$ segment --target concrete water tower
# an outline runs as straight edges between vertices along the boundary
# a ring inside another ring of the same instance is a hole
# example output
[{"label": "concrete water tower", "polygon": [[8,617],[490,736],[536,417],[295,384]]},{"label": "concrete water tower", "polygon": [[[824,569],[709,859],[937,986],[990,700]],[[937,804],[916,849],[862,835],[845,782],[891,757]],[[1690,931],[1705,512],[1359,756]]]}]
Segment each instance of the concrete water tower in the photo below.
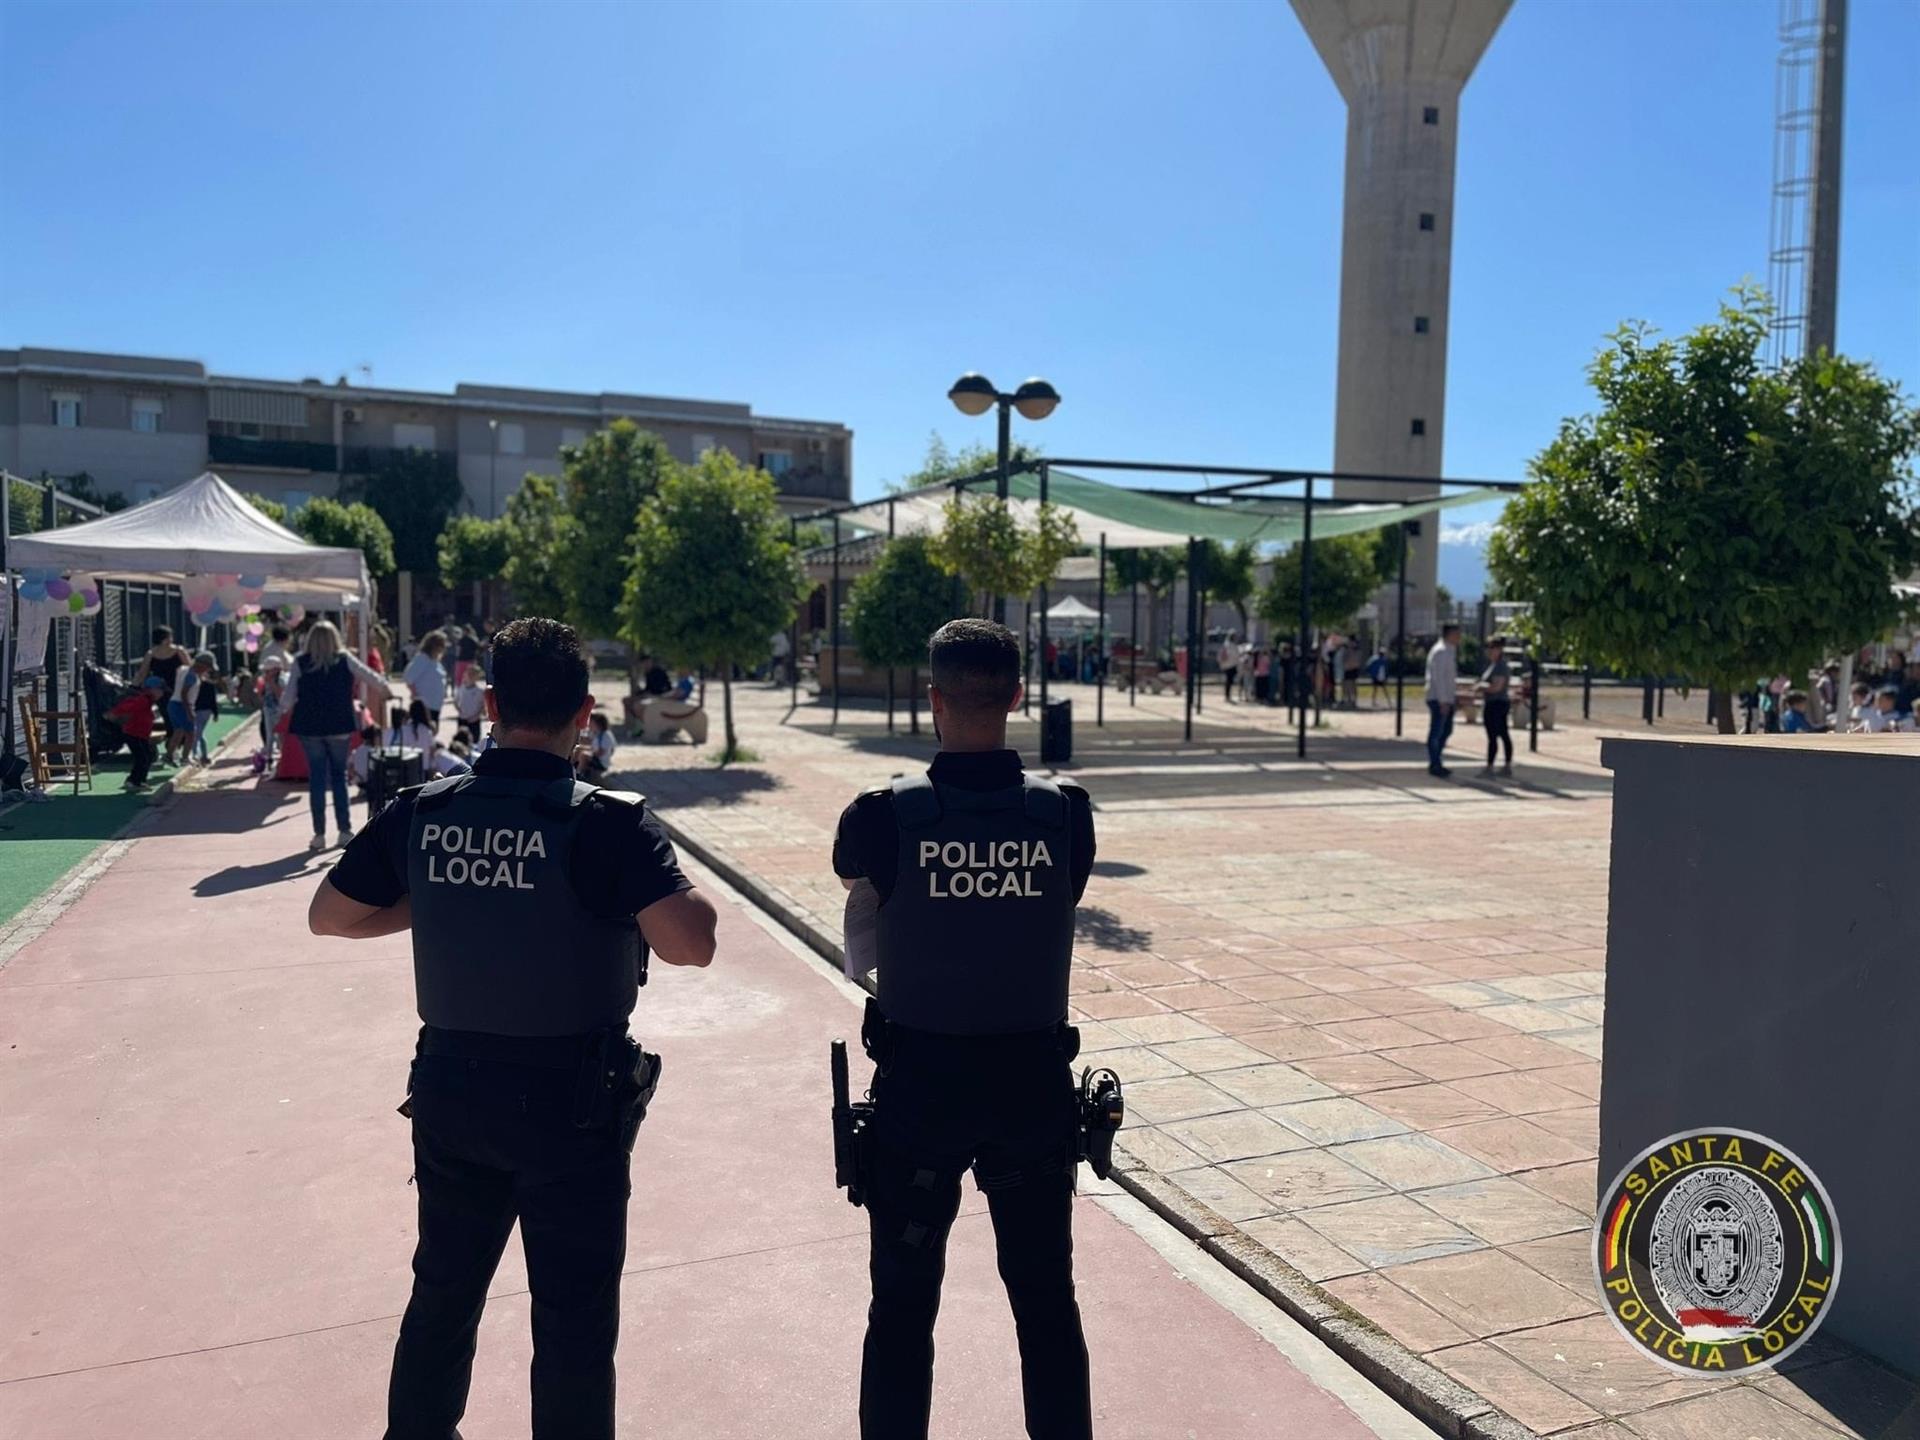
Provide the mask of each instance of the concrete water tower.
[{"label": "concrete water tower", "polygon": [[[1292,0],[1292,5],[1348,106],[1334,470],[1339,472],[1437,478],[1442,472],[1455,153],[1461,91],[1513,0]],[[1409,554],[1408,628],[1419,633],[1432,627],[1439,525],[1430,519]],[[1409,499],[1423,492],[1407,486],[1341,482],[1334,488],[1339,497]]]}]

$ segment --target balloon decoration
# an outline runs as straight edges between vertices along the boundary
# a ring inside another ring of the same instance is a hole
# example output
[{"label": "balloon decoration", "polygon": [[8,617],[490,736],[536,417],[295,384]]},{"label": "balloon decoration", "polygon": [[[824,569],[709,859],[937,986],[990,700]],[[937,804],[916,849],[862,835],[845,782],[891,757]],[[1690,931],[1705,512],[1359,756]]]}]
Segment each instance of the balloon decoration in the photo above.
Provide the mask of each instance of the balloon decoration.
[{"label": "balloon decoration", "polygon": [[289,626],[298,626],[305,620],[307,612],[301,604],[293,604],[287,608],[283,615]]},{"label": "balloon decoration", "polygon": [[22,600],[31,602],[58,601],[70,615],[81,616],[96,613],[102,604],[98,582],[75,580],[56,567],[28,567],[21,571],[22,583],[19,593]]}]

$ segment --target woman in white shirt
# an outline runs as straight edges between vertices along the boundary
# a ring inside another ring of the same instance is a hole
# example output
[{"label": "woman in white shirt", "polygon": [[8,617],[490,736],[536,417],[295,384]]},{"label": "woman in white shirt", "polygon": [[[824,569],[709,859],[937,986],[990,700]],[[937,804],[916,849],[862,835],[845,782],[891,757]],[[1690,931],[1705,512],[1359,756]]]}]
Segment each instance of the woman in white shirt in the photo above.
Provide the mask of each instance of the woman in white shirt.
[{"label": "woman in white shirt", "polygon": [[436,630],[425,637],[418,652],[408,664],[402,677],[415,701],[424,705],[427,722],[437,731],[440,715],[447,698],[449,686],[447,674],[441,664],[441,657],[446,648],[446,637]]}]

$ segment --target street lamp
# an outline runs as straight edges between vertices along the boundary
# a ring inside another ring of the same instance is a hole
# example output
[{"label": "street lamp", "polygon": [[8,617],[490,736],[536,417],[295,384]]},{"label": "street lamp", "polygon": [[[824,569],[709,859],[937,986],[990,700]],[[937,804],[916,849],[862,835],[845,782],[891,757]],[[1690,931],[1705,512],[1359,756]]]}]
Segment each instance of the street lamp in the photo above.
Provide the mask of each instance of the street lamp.
[{"label": "street lamp", "polygon": [[948,397],[960,412],[971,417],[977,417],[998,406],[998,470],[996,493],[1002,501],[1008,497],[1010,451],[1010,410],[1017,410],[1027,420],[1038,422],[1050,416],[1060,403],[1060,396],[1050,383],[1041,378],[1030,378],[1011,394],[999,392],[989,379],[976,372],[968,372],[960,377],[949,390]]},{"label": "street lamp", "polygon": [[[949,398],[960,412],[971,417],[977,417],[998,406],[998,428],[996,496],[1004,503],[1009,495],[1010,434],[1010,410],[1017,409],[1026,420],[1038,422],[1050,416],[1060,403],[1060,396],[1050,383],[1037,377],[1028,379],[1011,394],[999,392],[992,382],[977,372],[967,372],[956,381],[948,392]],[[1005,624],[1005,597],[995,595],[993,604],[994,620]]]}]

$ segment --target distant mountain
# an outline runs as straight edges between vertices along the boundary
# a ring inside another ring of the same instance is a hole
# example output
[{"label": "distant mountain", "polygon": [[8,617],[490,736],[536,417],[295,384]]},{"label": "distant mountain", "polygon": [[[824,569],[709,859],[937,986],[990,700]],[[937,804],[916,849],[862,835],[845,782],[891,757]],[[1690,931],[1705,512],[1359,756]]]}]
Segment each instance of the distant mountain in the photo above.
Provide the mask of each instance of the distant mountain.
[{"label": "distant mountain", "polygon": [[1484,554],[1485,546],[1495,524],[1491,519],[1462,524],[1443,524],[1438,555],[1438,579],[1457,601],[1477,599],[1485,593],[1488,580]]}]

